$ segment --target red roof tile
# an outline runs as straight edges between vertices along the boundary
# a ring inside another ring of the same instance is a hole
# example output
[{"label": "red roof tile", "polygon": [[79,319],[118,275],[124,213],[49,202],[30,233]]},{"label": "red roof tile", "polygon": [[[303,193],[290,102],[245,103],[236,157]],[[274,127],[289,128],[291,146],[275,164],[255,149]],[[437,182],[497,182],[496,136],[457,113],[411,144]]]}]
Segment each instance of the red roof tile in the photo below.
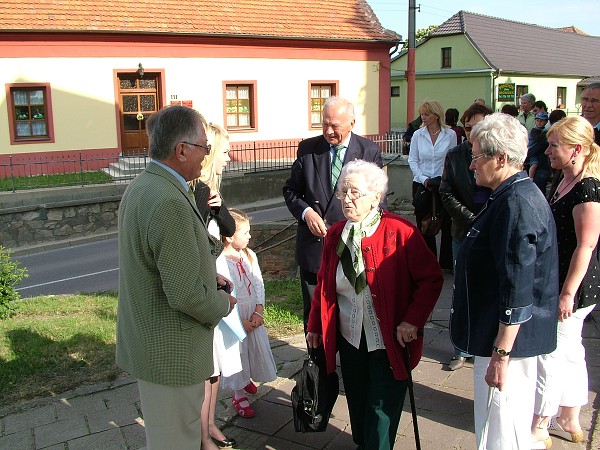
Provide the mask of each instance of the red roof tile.
[{"label": "red roof tile", "polygon": [[145,33],[200,35],[221,35],[226,36],[357,41],[396,42],[401,39],[396,33],[382,27],[366,0],[205,0],[201,1],[181,0],[3,0],[0,4],[0,32],[80,32]]},{"label": "red roof tile", "polygon": [[577,34],[588,36],[588,33],[586,33],[582,30],[574,26],[567,26],[569,27],[564,27],[558,28],[559,30],[564,31],[571,32]]}]

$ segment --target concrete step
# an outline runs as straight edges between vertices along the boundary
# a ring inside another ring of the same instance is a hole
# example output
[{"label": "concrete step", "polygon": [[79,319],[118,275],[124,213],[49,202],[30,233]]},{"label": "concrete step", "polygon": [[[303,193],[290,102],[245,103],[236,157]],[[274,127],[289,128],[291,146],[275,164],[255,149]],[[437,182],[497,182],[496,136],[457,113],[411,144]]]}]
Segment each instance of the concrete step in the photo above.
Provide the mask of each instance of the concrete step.
[{"label": "concrete step", "polygon": [[108,168],[102,170],[116,180],[122,181],[132,179],[144,170],[150,160],[148,157],[119,157],[118,161],[109,164]]}]

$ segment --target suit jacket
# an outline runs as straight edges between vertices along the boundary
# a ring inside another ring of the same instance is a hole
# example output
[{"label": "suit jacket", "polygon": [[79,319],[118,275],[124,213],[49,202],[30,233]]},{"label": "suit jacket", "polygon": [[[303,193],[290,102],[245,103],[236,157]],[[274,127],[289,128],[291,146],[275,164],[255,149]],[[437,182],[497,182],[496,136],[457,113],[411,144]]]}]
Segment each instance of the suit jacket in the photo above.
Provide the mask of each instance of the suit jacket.
[{"label": "suit jacket", "polygon": [[119,258],[120,270],[117,321],[116,364],[135,377],[153,383],[171,386],[184,386],[200,383],[213,373],[212,345],[213,328],[228,311],[229,303],[225,293],[216,290],[216,266],[206,229],[193,199],[178,180],[164,168],[151,163],[143,173],[133,180],[123,195],[119,210]]},{"label": "suit jacket", "polygon": [[[317,273],[319,269],[323,247],[323,240],[313,235],[302,217],[302,212],[308,207],[312,208],[323,217],[327,227],[341,220],[345,220],[342,210],[340,201],[334,195],[334,190],[331,185],[331,160],[330,145],[324,137],[320,135],[300,142],[297,153],[297,158],[291,169],[291,175],[286,182],[283,191],[284,199],[289,210],[298,221],[296,248],[296,261],[303,270]],[[357,159],[373,162],[382,168],[381,150],[377,144],[365,138],[352,133],[349,145],[345,154],[344,163]]]}]

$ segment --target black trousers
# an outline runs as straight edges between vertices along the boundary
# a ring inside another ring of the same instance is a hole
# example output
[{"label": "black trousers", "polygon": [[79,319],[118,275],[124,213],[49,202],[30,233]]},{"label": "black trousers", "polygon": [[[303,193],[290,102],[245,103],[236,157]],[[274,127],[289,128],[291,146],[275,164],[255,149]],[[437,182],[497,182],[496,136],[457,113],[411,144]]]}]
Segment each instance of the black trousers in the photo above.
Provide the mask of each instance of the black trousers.
[{"label": "black trousers", "polygon": [[393,448],[407,389],[407,380],[398,381],[394,378],[386,350],[379,350],[368,352],[363,330],[360,346],[357,350],[340,335],[337,340],[343,381],[348,405],[353,440],[360,450],[389,450]]},{"label": "black trousers", "polygon": [[304,332],[306,335],[308,321],[311,308],[312,297],[317,283],[317,274],[313,272],[310,272],[300,268],[300,276],[301,288],[303,300],[303,310]]},{"label": "black trousers", "polygon": [[[451,219],[443,207],[439,194],[436,190],[433,195],[436,195],[436,209],[439,208],[442,213],[442,217],[440,249],[439,262],[442,269],[453,270],[452,242],[451,229]],[[437,245],[435,236],[423,236],[428,247],[437,258]],[[415,217],[417,226],[419,226],[426,213],[415,211]],[[413,181],[412,191],[414,196],[417,189],[421,184]]]}]

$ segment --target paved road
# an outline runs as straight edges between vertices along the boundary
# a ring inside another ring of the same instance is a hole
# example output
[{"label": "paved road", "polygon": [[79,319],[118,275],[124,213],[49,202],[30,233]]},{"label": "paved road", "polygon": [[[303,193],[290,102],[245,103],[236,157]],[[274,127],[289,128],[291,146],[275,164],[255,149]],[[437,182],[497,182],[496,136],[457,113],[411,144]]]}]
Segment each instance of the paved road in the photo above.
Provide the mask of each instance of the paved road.
[{"label": "paved road", "polygon": [[[39,295],[85,293],[108,291],[116,291],[118,287],[118,247],[116,238],[112,238],[75,246],[70,246],[15,258],[28,270],[29,276],[20,283],[18,290],[23,298]],[[285,206],[249,212],[252,223],[262,223],[270,221],[287,220],[292,218]]]},{"label": "paved road", "polygon": [[16,258],[28,270],[29,276],[20,283],[18,290],[22,297],[53,294],[68,294],[82,292],[116,291],[118,286],[118,266],[117,239],[113,238],[71,247],[62,248]]}]

